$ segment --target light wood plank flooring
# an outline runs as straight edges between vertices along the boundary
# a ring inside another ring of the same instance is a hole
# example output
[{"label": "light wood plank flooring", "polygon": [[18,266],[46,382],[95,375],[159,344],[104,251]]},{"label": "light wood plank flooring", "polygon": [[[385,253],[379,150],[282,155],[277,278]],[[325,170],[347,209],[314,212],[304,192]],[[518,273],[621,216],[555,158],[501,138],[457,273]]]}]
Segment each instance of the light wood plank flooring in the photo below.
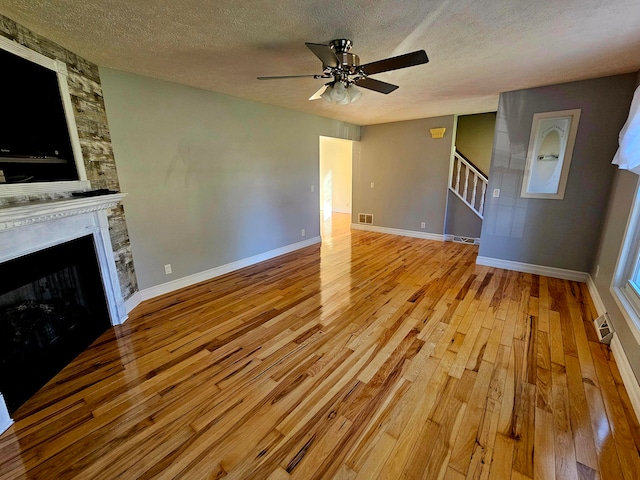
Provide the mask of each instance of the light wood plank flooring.
[{"label": "light wood plank flooring", "polygon": [[584,284],[474,265],[477,247],[349,230],[348,216],[341,215],[325,226],[324,243],[141,304],[125,324],[106,333],[17,412],[17,423],[0,437],[0,478],[85,479],[213,478],[256,479],[420,479],[597,479],[636,480],[640,478],[640,430],[610,350],[597,342],[591,322],[595,311]]}]

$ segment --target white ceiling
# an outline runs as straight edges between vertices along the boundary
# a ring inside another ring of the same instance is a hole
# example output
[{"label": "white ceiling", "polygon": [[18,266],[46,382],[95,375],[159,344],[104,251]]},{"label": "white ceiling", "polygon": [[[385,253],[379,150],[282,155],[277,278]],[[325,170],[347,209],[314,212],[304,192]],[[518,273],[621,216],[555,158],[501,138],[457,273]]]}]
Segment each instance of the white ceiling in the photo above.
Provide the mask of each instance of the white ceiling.
[{"label": "white ceiling", "polygon": [[[640,70],[640,0],[404,0],[398,1],[252,0],[1,0],[0,13],[100,65],[363,125],[451,114],[466,114],[496,110],[499,92]],[[258,81],[256,76],[321,73],[321,62],[305,47],[304,42],[325,43],[337,38],[351,39],[362,64],[424,48],[431,63],[371,77],[401,86],[389,96],[366,90],[358,103],[343,106],[307,100],[322,84],[323,80],[305,79]]]}]

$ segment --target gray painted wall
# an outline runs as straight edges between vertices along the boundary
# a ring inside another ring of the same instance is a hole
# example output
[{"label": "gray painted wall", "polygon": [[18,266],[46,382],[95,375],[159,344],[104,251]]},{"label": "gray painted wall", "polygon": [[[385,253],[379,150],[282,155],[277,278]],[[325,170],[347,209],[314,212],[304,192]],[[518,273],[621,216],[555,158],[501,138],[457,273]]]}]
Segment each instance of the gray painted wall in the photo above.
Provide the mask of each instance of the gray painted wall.
[{"label": "gray painted wall", "polygon": [[[615,167],[609,165],[617,148],[618,134],[627,117],[635,83],[635,74],[616,76],[504,93],[500,96],[488,192],[496,188],[502,190],[499,198],[487,197],[479,255],[493,258],[587,272],[591,270],[605,213]],[[520,193],[532,121],[534,113],[572,109],[582,109],[564,200],[520,199]]]},{"label": "gray painted wall", "polygon": [[[153,79],[102,68],[101,75],[107,112],[122,191],[129,193],[124,201],[139,285],[143,289],[314,237],[319,236],[319,208],[318,191],[320,135],[358,140],[359,127],[336,121]],[[164,264],[172,264],[173,274],[165,275]],[[301,237],[301,229],[306,229],[306,237]]]},{"label": "gray painted wall", "polygon": [[[353,167],[353,221],[357,222],[357,213],[373,213],[374,225],[378,226],[439,234],[443,234],[447,189],[448,173],[452,143],[453,115],[425,119],[374,125],[362,127],[361,142],[354,144]],[[431,139],[429,128],[446,127],[445,137],[441,139]],[[420,222],[426,222],[426,229],[421,229]],[[374,189],[369,185],[374,182]]]},{"label": "gray painted wall", "polygon": [[480,114],[459,116],[457,120],[457,130],[455,144],[459,151],[470,160],[486,175],[488,175],[492,157],[496,118],[496,112]]},{"label": "gray painted wall", "polygon": [[[622,170],[615,173],[613,188],[608,207],[599,247],[591,275],[594,282],[631,365],[637,378],[640,379],[640,348],[610,291],[618,257],[623,243],[626,226],[638,185],[638,175]],[[600,269],[596,277],[596,269],[599,265]]]},{"label": "gray painted wall", "polygon": [[446,219],[445,233],[458,236],[462,236],[474,238],[480,238],[482,225],[482,220],[461,200],[451,191],[448,191]]},{"label": "gray painted wall", "polygon": [[[640,180],[638,176],[625,170],[617,170],[614,176],[614,180],[597,254],[591,275],[599,295],[607,311],[636,377],[640,381],[640,348],[628,325],[610,291],[619,254],[622,247],[626,227]],[[636,86],[640,85],[640,73],[636,79]]]}]

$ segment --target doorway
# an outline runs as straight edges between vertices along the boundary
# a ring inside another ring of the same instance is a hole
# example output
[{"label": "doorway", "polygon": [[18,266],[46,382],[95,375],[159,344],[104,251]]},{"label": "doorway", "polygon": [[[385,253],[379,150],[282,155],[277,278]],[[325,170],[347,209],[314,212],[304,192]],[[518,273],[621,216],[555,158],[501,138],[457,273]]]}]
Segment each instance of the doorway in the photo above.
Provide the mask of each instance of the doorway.
[{"label": "doorway", "polygon": [[321,136],[319,140],[320,173],[319,178],[319,204],[322,222],[329,221],[334,213],[341,214],[351,214],[352,210],[352,157],[353,141]]}]

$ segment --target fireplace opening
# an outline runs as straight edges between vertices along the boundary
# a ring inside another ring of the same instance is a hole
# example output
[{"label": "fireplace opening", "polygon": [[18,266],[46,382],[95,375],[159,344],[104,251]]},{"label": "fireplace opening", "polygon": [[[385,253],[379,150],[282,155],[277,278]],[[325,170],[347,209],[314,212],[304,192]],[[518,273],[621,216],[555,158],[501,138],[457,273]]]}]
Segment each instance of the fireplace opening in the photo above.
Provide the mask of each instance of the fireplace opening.
[{"label": "fireplace opening", "polygon": [[10,414],[14,412],[44,385],[110,327],[109,314],[92,234],[83,237],[5,262],[0,265],[0,276],[2,280],[0,288],[0,391],[3,395]]}]

